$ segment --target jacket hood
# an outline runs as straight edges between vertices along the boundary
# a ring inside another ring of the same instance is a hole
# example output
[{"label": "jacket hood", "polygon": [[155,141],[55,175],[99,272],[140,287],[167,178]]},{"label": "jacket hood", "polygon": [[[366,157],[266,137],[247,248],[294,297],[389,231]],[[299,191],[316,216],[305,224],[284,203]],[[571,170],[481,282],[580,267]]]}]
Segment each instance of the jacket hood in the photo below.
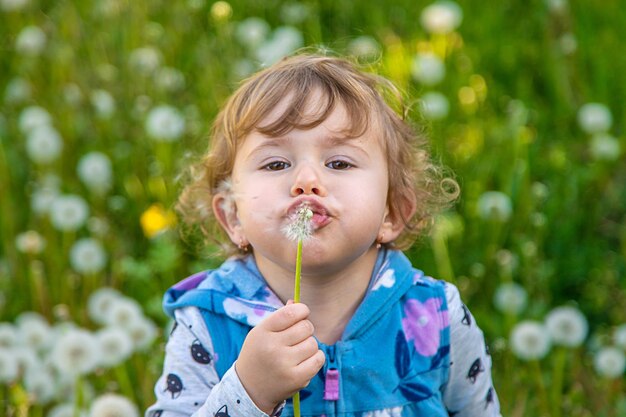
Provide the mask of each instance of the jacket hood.
[{"label": "jacket hood", "polygon": [[[191,306],[225,315],[234,320],[249,326],[255,326],[265,317],[285,305],[268,285],[258,270],[253,256],[249,255],[244,258],[232,258],[224,262],[219,268],[194,274],[171,287],[165,294],[163,303],[164,309],[169,316],[173,317],[176,309]],[[410,262],[401,251],[382,249],[379,253],[370,281],[366,296],[345,329],[342,339],[353,338],[364,332],[407,292],[414,285],[433,280],[412,267]]]}]

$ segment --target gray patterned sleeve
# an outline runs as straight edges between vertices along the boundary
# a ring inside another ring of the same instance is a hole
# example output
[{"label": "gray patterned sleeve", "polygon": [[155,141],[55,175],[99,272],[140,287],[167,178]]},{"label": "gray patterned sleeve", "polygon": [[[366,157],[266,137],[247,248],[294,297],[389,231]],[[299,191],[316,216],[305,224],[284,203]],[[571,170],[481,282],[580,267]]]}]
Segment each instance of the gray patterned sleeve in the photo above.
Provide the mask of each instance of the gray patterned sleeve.
[{"label": "gray patterned sleeve", "polygon": [[256,417],[269,417],[265,413],[258,409],[249,397],[241,383],[233,366],[224,375],[220,381],[214,365],[214,352],[212,340],[199,310],[193,306],[176,311],[174,325],[167,343],[163,371],[155,386],[156,403],[146,411],[145,417],[207,417],[237,415]]},{"label": "gray patterned sleeve", "polygon": [[491,373],[492,361],[487,349],[483,333],[478,326],[470,312],[462,302],[457,288],[453,284],[446,283],[446,296],[448,304],[450,324],[451,367],[448,381],[444,393],[444,402],[450,416],[459,417],[501,417],[498,398],[492,382]]}]

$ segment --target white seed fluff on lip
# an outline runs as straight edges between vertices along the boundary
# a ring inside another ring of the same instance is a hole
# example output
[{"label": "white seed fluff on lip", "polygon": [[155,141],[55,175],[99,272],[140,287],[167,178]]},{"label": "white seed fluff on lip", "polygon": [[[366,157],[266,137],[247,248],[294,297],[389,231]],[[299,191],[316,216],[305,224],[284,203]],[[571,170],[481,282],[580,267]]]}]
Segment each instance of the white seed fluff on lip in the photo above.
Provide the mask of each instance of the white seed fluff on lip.
[{"label": "white seed fluff on lip", "polygon": [[290,240],[298,241],[299,240],[305,240],[313,235],[313,226],[312,222],[313,212],[307,203],[302,203],[290,217],[290,222],[284,227],[283,232]]}]

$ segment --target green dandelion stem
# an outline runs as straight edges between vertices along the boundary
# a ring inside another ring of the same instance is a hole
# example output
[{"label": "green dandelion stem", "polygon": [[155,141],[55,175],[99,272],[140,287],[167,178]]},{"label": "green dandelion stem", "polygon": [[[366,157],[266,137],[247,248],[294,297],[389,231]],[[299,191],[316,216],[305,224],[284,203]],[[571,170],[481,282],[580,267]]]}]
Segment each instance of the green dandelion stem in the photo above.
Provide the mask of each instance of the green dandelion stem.
[{"label": "green dandelion stem", "polygon": [[295,272],[294,297],[294,302],[300,302],[300,295],[301,273],[302,256],[303,240],[298,238],[297,247],[296,263]]},{"label": "green dandelion stem", "polygon": [[293,405],[294,417],[300,417],[300,397],[299,392],[298,392],[293,395]]}]

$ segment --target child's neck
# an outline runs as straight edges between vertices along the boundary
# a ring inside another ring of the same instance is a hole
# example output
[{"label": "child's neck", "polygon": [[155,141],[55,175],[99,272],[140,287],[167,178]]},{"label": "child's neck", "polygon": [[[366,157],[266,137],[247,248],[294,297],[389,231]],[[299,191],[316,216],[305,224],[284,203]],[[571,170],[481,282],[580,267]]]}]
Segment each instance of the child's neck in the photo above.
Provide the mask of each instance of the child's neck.
[{"label": "child's neck", "polygon": [[[326,344],[333,344],[340,339],[346,326],[356,311],[366,293],[377,256],[377,250],[373,248],[351,263],[348,267],[334,273],[321,276],[302,274],[301,301],[311,309],[309,319],[315,327],[315,335],[318,340]],[[293,298],[293,290],[294,278],[291,272],[276,268],[272,265],[264,265],[262,261],[258,266],[270,286],[283,302]]]}]

